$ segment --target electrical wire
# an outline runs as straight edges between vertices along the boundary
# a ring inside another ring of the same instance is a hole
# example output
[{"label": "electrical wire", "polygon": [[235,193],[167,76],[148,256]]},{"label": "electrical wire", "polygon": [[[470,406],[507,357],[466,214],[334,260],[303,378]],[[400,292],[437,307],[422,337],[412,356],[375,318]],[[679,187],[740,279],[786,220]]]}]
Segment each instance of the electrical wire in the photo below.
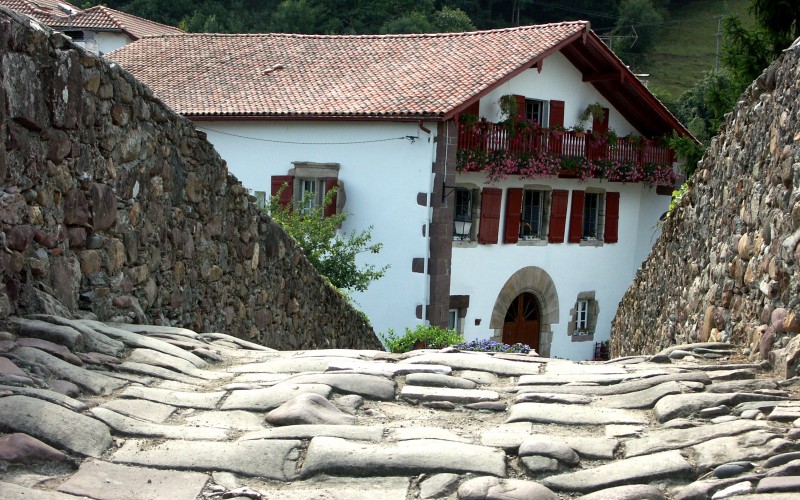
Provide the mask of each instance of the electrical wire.
[{"label": "electrical wire", "polygon": [[271,139],[248,136],[221,131],[204,127],[196,126],[196,129],[208,132],[250,140],[272,143],[306,145],[346,145],[370,143],[386,142],[400,140],[409,140],[416,139],[416,137],[410,136],[394,137],[390,138],[367,140],[354,141],[336,142],[315,142],[293,141]]}]

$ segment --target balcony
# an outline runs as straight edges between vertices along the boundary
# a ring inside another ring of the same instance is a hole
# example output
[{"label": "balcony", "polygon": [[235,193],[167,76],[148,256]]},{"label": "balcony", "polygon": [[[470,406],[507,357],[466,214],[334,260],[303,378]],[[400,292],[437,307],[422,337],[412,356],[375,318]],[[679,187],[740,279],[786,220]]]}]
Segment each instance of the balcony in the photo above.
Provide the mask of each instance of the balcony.
[{"label": "balcony", "polygon": [[591,178],[622,182],[641,182],[657,186],[673,186],[677,178],[673,167],[675,151],[662,143],[639,136],[618,137],[611,131],[602,134],[571,130],[559,130],[542,128],[523,121],[512,121],[498,124],[482,120],[476,122],[459,124],[458,139],[457,168],[460,172],[485,172],[490,181],[500,180],[512,175],[528,178],[556,176],[586,180]]}]

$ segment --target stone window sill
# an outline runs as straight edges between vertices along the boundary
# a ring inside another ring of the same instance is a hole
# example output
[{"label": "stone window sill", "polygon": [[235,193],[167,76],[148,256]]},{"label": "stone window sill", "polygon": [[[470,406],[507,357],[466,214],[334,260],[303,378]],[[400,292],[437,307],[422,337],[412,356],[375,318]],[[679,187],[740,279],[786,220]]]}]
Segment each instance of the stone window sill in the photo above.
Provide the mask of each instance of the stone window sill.
[{"label": "stone window sill", "polygon": [[453,248],[474,248],[478,246],[478,245],[477,241],[454,240],[453,243]]},{"label": "stone window sill", "polygon": [[580,342],[593,341],[594,337],[593,332],[591,333],[586,334],[578,333],[574,333],[571,337],[571,341],[574,342]]}]

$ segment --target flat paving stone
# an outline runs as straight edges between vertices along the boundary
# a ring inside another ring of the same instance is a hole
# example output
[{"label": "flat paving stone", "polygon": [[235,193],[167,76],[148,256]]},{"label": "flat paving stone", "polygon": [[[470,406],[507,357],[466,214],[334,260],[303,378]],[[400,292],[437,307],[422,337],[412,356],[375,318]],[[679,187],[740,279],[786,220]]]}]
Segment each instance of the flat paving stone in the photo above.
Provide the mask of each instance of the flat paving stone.
[{"label": "flat paving stone", "polygon": [[107,425],[117,433],[132,436],[171,439],[198,440],[223,440],[228,438],[229,433],[226,429],[195,426],[169,425],[160,424],[142,420],[120,414],[105,408],[96,407],[89,411],[93,416]]},{"label": "flat paving stone", "polygon": [[0,434],[0,461],[19,464],[27,464],[41,462],[58,462],[66,460],[66,455],[60,451],[35,438],[24,433]]},{"label": "flat paving stone", "polygon": [[447,472],[460,473],[469,472],[505,476],[506,472],[505,454],[500,450],[478,445],[453,442],[449,441],[445,446],[443,441],[434,439],[425,439],[402,441],[392,444],[368,444],[330,437],[315,437],[310,442],[300,475],[303,479],[319,474],[346,475],[358,470],[358,474],[371,476]]},{"label": "flat paving stone", "polygon": [[326,398],[330,396],[332,389],[330,386],[321,384],[282,384],[266,388],[236,391],[232,391],[220,408],[223,410],[249,410],[253,411],[264,410],[271,410],[278,407],[298,395],[303,394],[318,394]]},{"label": "flat paving stone", "polygon": [[0,391],[27,396],[53,403],[78,412],[82,411],[87,408],[86,404],[76,399],[48,389],[44,389],[4,385],[0,385]]},{"label": "flat paving stone", "polygon": [[151,421],[157,423],[161,423],[165,421],[176,411],[175,407],[168,405],[142,399],[115,399],[103,403],[99,408],[105,408],[123,415]]},{"label": "flat paving stone", "polygon": [[480,385],[491,385],[497,382],[498,378],[496,374],[484,371],[464,370],[460,372],[461,378],[471,380],[475,382]]},{"label": "flat paving stone", "polygon": [[675,394],[679,394],[683,392],[683,387],[679,382],[669,381],[643,390],[629,393],[599,397],[594,400],[594,405],[612,408],[629,409],[644,409],[651,408],[662,398],[668,395]]},{"label": "flat paving stone", "polygon": [[128,356],[127,361],[132,362],[153,365],[182,373],[189,376],[206,380],[216,380],[233,377],[233,374],[222,372],[216,372],[197,368],[193,363],[181,358],[150,349],[136,348]]},{"label": "flat paving stone", "polygon": [[264,429],[264,419],[262,415],[251,412],[239,410],[230,410],[228,411],[210,411],[196,412],[184,418],[185,423],[189,425],[246,431],[254,431]]},{"label": "flat paving stone", "polygon": [[52,403],[25,396],[14,395],[0,398],[0,427],[27,434],[59,448],[90,457],[98,457],[112,445],[112,439],[108,427],[100,421],[72,411]]},{"label": "flat paving stone", "polygon": [[546,363],[544,373],[550,375],[575,376],[596,375],[601,374],[628,375],[629,373],[625,368],[610,364],[588,363],[579,363],[556,359]]},{"label": "flat paving stone", "polygon": [[490,372],[498,375],[515,376],[530,374],[538,374],[540,370],[538,363],[517,362],[504,359],[496,359],[485,353],[432,353],[423,354],[406,359],[396,364],[431,364],[448,366],[455,370],[470,370]]},{"label": "flat paving stone", "polygon": [[536,482],[517,479],[504,479],[493,477],[478,477],[462,483],[458,489],[457,493],[459,500],[528,500],[532,499],[541,500],[558,500],[558,496],[546,487]]},{"label": "flat paving stone", "polygon": [[383,437],[386,429],[382,426],[336,425],[290,425],[288,426],[276,427],[248,433],[245,434],[238,439],[242,441],[268,439],[310,439],[319,436],[335,437],[349,440],[376,441],[380,441]]},{"label": "flat paving stone", "polygon": [[447,375],[431,373],[411,373],[406,376],[405,384],[412,385],[435,387],[442,387],[462,389],[475,389],[478,384],[471,380]]},{"label": "flat paving stone", "polygon": [[406,477],[378,477],[360,478],[328,477],[320,476],[305,481],[278,485],[273,488],[258,488],[266,493],[266,498],[270,500],[353,500],[357,499],[406,500],[410,486],[410,479]]},{"label": "flat paving stone", "polygon": [[498,426],[487,429],[481,433],[480,443],[486,446],[502,448],[509,451],[515,451],[526,439],[539,438],[558,439],[573,449],[583,458],[608,460],[613,459],[619,440],[602,437],[581,436],[573,434],[568,435],[535,431],[532,423],[527,422],[504,423]]},{"label": "flat paving stone", "polygon": [[698,412],[702,409],[722,405],[732,406],[744,402],[765,400],[770,399],[768,396],[751,393],[691,393],[689,394],[681,394],[669,395],[662,398],[656,403],[653,409],[656,419],[662,423],[680,417],[687,417]]},{"label": "flat paving stone", "polygon": [[399,363],[377,362],[367,362],[360,360],[337,360],[329,363],[327,368],[329,371],[340,370],[351,370],[357,372],[361,372],[366,371],[371,372],[375,371],[389,373],[395,375],[403,375],[419,373],[436,373],[445,375],[452,372],[452,367],[434,364],[417,364]]},{"label": "flat paving stone", "polygon": [[587,493],[628,483],[645,483],[664,478],[675,478],[693,474],[693,466],[681,455],[680,451],[673,450],[640,457],[619,460],[611,463],[595,467],[544,478],[541,482],[545,485],[557,491],[575,491]]},{"label": "flat paving stone", "polygon": [[672,429],[656,430],[648,432],[637,439],[632,439],[625,441],[625,457],[632,457],[651,454],[656,452],[682,448],[720,437],[732,436],[767,427],[767,423],[747,420],[734,421],[711,425],[705,425],[684,429]]},{"label": "flat paving stone", "polygon": [[109,356],[116,357],[124,350],[125,346],[122,342],[100,333],[81,322],[57,316],[41,314],[30,315],[30,319],[36,319],[57,325],[65,326],[74,330],[81,334],[85,350],[89,352],[95,351]]},{"label": "flat paving stone", "polygon": [[93,320],[77,320],[81,323],[93,329],[102,334],[119,341],[130,347],[138,347],[150,349],[165,353],[186,360],[193,364],[198,368],[206,368],[207,363],[199,357],[180,348],[158,339],[134,333]]},{"label": "flat paving stone", "polygon": [[186,472],[129,466],[94,460],[90,460],[81,464],[79,470],[58,487],[58,491],[101,500],[125,500],[129,499],[156,500],[166,499],[175,500],[193,500],[199,497],[209,478],[207,474],[195,472]]},{"label": "flat paving stone", "polygon": [[777,476],[773,477],[765,477],[759,481],[755,489],[756,493],[790,492],[800,493],[800,476]]},{"label": "flat paving stone", "polygon": [[296,477],[295,468],[300,455],[301,442],[296,440],[270,440],[222,442],[213,442],[174,440],[166,442],[157,442],[146,440],[127,440],[111,457],[112,462],[171,469],[205,471],[214,470],[284,481],[292,480]]},{"label": "flat paving stone", "polygon": [[542,374],[534,375],[524,375],[519,377],[518,385],[563,385],[569,383],[591,383],[599,385],[604,385],[615,384],[621,382],[630,376],[627,372],[608,374],[607,373],[574,375],[569,377],[561,375]]},{"label": "flat paving stone", "polygon": [[[522,385],[518,386],[518,392],[546,392],[590,395],[595,397],[623,394],[641,391],[668,382],[696,382],[705,385],[710,384],[711,380],[705,372],[680,372],[635,379],[630,381],[598,386],[594,385],[575,385],[571,384],[553,385],[542,385],[537,387]],[[572,377],[566,376],[567,381]]]},{"label": "flat paving stone", "polygon": [[441,474],[436,474],[424,480],[420,483],[420,498],[425,499],[442,497],[448,495],[456,490],[460,478],[457,474],[447,473],[439,473]]},{"label": "flat paving stone", "polygon": [[164,389],[144,387],[127,387],[119,396],[126,398],[144,399],[176,407],[187,408],[210,409],[214,409],[218,403],[226,394],[225,392],[189,392],[173,391]]},{"label": "flat paving stone", "polygon": [[779,438],[776,434],[763,430],[756,430],[741,435],[716,438],[694,445],[690,448],[694,454],[693,458],[697,470],[702,473],[706,472],[726,463],[738,461],[751,461],[765,459],[788,449],[797,448],[792,442]]},{"label": "flat paving stone", "polygon": [[84,390],[96,395],[107,395],[127,384],[128,383],[104,375],[69,363],[38,349],[30,347],[18,347],[12,352],[23,359],[43,365],[53,374],[60,378],[74,383]]},{"label": "flat paving stone", "polygon": [[450,441],[468,443],[472,443],[471,439],[460,435],[449,430],[438,427],[388,427],[385,431],[384,439],[388,441],[400,441],[416,439],[438,439],[444,441]]},{"label": "flat paving stone", "polygon": [[396,395],[396,383],[392,379],[380,376],[357,373],[344,373],[328,372],[321,374],[313,374],[293,376],[278,384],[323,384],[329,386],[337,391],[359,395],[366,398],[381,400],[393,400]]},{"label": "flat paving stone", "polygon": [[607,488],[599,491],[578,497],[578,500],[667,500],[668,497],[657,487],[652,485],[624,485],[611,488]]},{"label": "flat paving stone", "polygon": [[194,377],[165,368],[144,363],[125,361],[118,366],[119,370],[132,373],[188,384],[195,386],[201,386],[207,381],[200,378]]},{"label": "flat paving stone", "polygon": [[553,438],[528,438],[519,446],[518,455],[522,457],[535,455],[549,457],[571,466],[577,465],[580,461],[578,454],[564,442]]},{"label": "flat paving stone", "polygon": [[53,492],[41,489],[36,489],[7,482],[0,481],[0,498],[7,500],[76,500],[82,498],[64,493]]},{"label": "flat paving stone", "polygon": [[799,418],[800,418],[800,402],[786,402],[775,407],[768,416],[768,420],[772,421],[787,422],[791,422]]},{"label": "flat paving stone", "polygon": [[535,403],[520,403],[512,406],[506,421],[508,423],[520,421],[525,421],[569,425],[597,425],[620,424],[646,424],[648,420],[645,415],[614,408],[597,408],[590,406]]},{"label": "flat paving stone", "polygon": [[325,372],[328,368],[330,364],[344,361],[348,361],[352,358],[326,357],[277,357],[277,356],[266,361],[236,365],[227,369],[227,371],[235,373],[289,373],[312,372]]},{"label": "flat paving stone", "polygon": [[495,391],[480,389],[457,389],[442,387],[413,386],[405,385],[400,392],[400,396],[406,399],[420,401],[447,401],[458,404],[467,404],[471,403],[496,401],[500,399],[500,395]]},{"label": "flat paving stone", "polygon": [[590,395],[570,394],[548,393],[540,393],[532,392],[520,394],[514,398],[514,403],[522,403],[526,402],[545,403],[570,404],[590,404],[594,399]]}]

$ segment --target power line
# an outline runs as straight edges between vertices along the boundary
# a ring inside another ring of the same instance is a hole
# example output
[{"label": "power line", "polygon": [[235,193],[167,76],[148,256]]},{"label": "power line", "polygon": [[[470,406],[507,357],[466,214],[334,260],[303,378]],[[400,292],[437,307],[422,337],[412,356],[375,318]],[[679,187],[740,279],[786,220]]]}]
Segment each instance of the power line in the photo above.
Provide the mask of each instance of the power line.
[{"label": "power line", "polygon": [[231,133],[203,127],[196,126],[197,129],[218,134],[256,141],[272,143],[304,145],[346,145],[370,143],[386,142],[398,140],[410,140],[417,138],[414,136],[407,136],[379,139],[355,141],[335,142],[315,142],[293,141],[280,140],[249,136]]}]

